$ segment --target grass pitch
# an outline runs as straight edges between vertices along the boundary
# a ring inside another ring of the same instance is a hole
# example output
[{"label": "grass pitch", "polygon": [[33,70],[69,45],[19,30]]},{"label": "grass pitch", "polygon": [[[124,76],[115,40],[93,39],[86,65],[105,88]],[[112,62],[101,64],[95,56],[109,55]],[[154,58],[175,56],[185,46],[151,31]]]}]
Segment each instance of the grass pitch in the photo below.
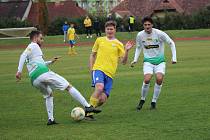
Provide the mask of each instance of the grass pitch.
[{"label": "grass pitch", "polygon": [[[4,50],[0,50],[0,74],[0,139],[10,140],[17,139],[32,139],[78,140],[82,139],[87,140],[126,140],[130,139],[137,140],[206,140],[210,139],[210,106],[209,101],[210,85],[209,87],[210,79],[209,65],[210,55],[210,41],[176,41],[178,63],[175,65],[170,64],[171,54],[170,48],[166,46],[166,54],[167,64],[165,80],[163,86],[157,105],[158,110],[154,111],[149,110],[151,100],[153,92],[154,80],[151,83],[150,90],[145,104],[143,108],[140,112],[136,112],[135,108],[139,100],[140,94],[140,90],[143,78],[142,67],[142,55],[136,67],[130,69],[129,65],[119,65],[109,100],[102,108],[103,112],[96,115],[97,121],[91,122],[86,121],[74,122],[70,117],[70,113],[73,108],[80,105],[69,95],[65,92],[55,91],[54,98],[54,102],[55,106],[54,110],[56,120],[61,124],[53,126],[47,126],[47,114],[45,108],[45,103],[39,91],[32,87],[28,78],[26,69],[24,69],[22,81],[16,84],[15,75],[17,68],[19,56],[23,49]],[[88,69],[88,58],[91,51],[91,45],[84,47],[77,47],[78,55],[71,57],[67,55],[68,48],[63,47],[53,48],[43,48],[46,60],[57,55],[62,56],[62,59],[50,67],[51,69],[64,77],[79,90],[88,100],[93,90],[90,86],[91,82],[90,75]],[[130,53],[129,63],[131,62],[134,54],[134,48]]]}]

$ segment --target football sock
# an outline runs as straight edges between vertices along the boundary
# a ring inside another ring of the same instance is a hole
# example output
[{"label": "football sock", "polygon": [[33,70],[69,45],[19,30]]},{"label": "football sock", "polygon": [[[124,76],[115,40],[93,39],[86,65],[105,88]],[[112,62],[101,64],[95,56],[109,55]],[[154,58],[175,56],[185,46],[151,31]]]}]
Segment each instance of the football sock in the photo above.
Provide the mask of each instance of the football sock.
[{"label": "football sock", "polygon": [[141,96],[141,100],[145,100],[148,93],[149,88],[150,84],[145,84],[143,81],[142,87]]},{"label": "football sock", "polygon": [[72,50],[72,51],[74,54],[78,54],[77,53],[75,49],[73,45]]},{"label": "football sock", "polygon": [[48,119],[51,119],[51,121],[54,121],[53,112],[53,97],[50,96],[46,98],[46,107],[48,115]]},{"label": "football sock", "polygon": [[69,52],[67,53],[71,54],[73,52],[71,47],[69,47]]},{"label": "football sock", "polygon": [[70,95],[81,104],[85,107],[90,107],[90,106],[86,100],[76,88],[72,87],[69,89],[69,91]]},{"label": "football sock", "polygon": [[98,107],[99,100],[96,98],[92,96],[90,98],[90,104],[94,107]]},{"label": "football sock", "polygon": [[156,102],[161,91],[161,89],[162,85],[157,85],[159,84],[155,83],[153,97],[152,102]]}]

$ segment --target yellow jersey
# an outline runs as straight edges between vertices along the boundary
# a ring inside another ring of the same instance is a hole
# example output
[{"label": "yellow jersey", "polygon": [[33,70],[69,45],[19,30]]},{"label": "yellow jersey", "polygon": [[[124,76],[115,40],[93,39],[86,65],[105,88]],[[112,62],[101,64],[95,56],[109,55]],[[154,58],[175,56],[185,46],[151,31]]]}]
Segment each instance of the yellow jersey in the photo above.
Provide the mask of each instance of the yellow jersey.
[{"label": "yellow jersey", "polygon": [[69,27],[67,34],[68,32],[68,40],[74,40],[75,38],[75,29],[70,27],[70,29]]},{"label": "yellow jersey", "polygon": [[119,58],[124,56],[125,52],[123,44],[118,40],[117,39],[111,40],[110,40],[106,37],[99,37],[95,42],[95,43],[92,49],[92,52],[96,52],[97,53],[95,62],[92,70],[99,70],[103,71],[106,75],[112,78],[113,78],[116,72],[116,71],[118,64]]},{"label": "yellow jersey", "polygon": [[91,19],[87,18],[89,19],[86,18],[84,21],[85,28],[86,27],[91,27],[92,26],[92,22]]},{"label": "yellow jersey", "polygon": [[135,18],[133,17],[129,17],[129,22],[130,24],[134,24]]}]

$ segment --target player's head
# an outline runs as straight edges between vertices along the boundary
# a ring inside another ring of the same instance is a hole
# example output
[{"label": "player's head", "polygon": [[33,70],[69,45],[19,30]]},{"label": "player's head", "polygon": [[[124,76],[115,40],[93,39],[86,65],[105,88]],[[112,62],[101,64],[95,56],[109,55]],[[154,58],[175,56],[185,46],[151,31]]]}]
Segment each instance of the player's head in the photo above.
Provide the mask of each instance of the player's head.
[{"label": "player's head", "polygon": [[41,43],[42,44],[44,40],[43,41],[43,36],[41,32],[42,31],[32,31],[29,36],[30,36],[30,40],[40,45],[41,47]]},{"label": "player's head", "polygon": [[142,22],[145,32],[150,33],[152,32],[153,22],[152,18],[148,16],[147,16],[143,18],[142,21]]},{"label": "player's head", "polygon": [[72,24],[71,22],[70,27],[73,28],[74,26],[73,22]]},{"label": "player's head", "polygon": [[111,38],[115,37],[116,29],[116,28],[117,25],[115,21],[109,20],[111,21],[107,21],[105,24],[105,32],[107,37],[111,39]]},{"label": "player's head", "polygon": [[68,24],[67,20],[66,22],[65,20],[64,24]]}]

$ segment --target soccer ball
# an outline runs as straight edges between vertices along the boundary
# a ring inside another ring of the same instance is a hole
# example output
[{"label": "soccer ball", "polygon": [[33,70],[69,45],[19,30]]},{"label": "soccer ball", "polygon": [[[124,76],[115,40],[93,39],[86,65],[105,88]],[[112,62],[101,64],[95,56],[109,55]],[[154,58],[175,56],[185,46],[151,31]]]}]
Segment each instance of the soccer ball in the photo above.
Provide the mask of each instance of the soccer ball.
[{"label": "soccer ball", "polygon": [[71,112],[71,118],[72,116],[73,120],[78,121],[80,121],[84,119],[85,115],[85,111],[80,107],[75,107]]}]

